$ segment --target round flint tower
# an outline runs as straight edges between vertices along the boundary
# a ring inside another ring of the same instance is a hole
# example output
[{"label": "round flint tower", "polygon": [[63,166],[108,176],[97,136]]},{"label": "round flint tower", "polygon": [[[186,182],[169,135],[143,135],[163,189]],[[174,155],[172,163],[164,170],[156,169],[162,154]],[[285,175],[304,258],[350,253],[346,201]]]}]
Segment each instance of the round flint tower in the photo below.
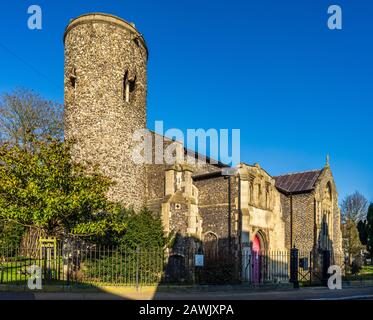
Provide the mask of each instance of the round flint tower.
[{"label": "round flint tower", "polygon": [[145,186],[144,165],[135,164],[132,160],[132,151],[135,145],[133,141],[133,134],[135,130],[146,128],[146,95],[147,87],[146,78],[147,50],[145,42],[142,36],[133,25],[115,16],[99,13],[84,15],[72,20],[67,27],[64,35],[65,55],[64,85],[65,91],[65,140],[74,140],[73,153],[74,160],[99,165],[102,173],[112,179],[115,183],[109,192],[110,199],[138,209],[144,204]]}]

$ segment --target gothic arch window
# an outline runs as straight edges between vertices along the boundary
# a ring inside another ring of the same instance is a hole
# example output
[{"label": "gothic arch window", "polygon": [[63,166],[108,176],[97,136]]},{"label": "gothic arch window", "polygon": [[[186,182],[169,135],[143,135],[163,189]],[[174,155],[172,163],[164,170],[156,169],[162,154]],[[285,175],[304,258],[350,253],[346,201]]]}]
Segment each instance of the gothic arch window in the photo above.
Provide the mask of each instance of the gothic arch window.
[{"label": "gothic arch window", "polygon": [[218,236],[214,233],[210,231],[204,234],[204,247],[205,255],[207,260],[216,260],[218,257]]},{"label": "gothic arch window", "polygon": [[322,241],[323,249],[330,249],[330,245],[333,237],[333,214],[332,216],[333,208],[333,199],[332,186],[330,180],[325,186],[323,193],[322,210]]},{"label": "gothic arch window", "polygon": [[329,251],[331,248],[332,239],[333,235],[333,220],[331,211],[330,210],[327,212],[328,230],[328,240],[327,247]]},{"label": "gothic arch window", "polygon": [[72,68],[71,72],[70,73],[69,79],[71,87],[75,89],[76,87],[76,82],[77,78],[76,73],[76,68]]},{"label": "gothic arch window", "polygon": [[326,250],[330,250],[331,248],[332,240],[333,236],[332,234],[333,230],[332,223],[333,223],[331,211],[329,210],[324,210],[322,214],[321,228],[320,232],[319,243],[320,248]]},{"label": "gothic arch window", "polygon": [[324,212],[322,222],[322,235],[325,237],[327,237],[328,233],[328,229],[327,216],[327,212]]},{"label": "gothic arch window", "polygon": [[328,249],[329,243],[330,242],[329,235],[329,231],[328,216],[328,212],[326,211],[324,211],[322,220],[321,237],[321,245],[324,250]]},{"label": "gothic arch window", "polygon": [[324,199],[331,202],[332,200],[332,191],[331,184],[332,183],[328,182],[325,188],[324,193]]},{"label": "gothic arch window", "polygon": [[124,95],[123,97],[125,102],[129,103],[131,99],[132,93],[134,92],[136,84],[136,75],[133,79],[129,79],[129,76],[128,69],[125,73],[123,80],[123,89]]}]

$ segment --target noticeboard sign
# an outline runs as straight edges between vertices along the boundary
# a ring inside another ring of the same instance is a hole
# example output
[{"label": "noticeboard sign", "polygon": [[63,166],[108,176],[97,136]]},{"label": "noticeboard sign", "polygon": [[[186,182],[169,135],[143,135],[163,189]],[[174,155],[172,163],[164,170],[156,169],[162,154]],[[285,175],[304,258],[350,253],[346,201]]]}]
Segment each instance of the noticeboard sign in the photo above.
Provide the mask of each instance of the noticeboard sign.
[{"label": "noticeboard sign", "polygon": [[204,265],[204,255],[202,254],[196,254],[195,257],[195,266],[198,267],[203,267]]}]

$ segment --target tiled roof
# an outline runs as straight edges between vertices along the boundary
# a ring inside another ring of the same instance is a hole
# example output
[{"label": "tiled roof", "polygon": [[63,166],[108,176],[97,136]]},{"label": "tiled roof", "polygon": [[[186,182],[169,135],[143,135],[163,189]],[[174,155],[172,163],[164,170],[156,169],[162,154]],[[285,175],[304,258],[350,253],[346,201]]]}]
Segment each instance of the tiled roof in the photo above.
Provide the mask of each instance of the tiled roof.
[{"label": "tiled roof", "polygon": [[274,178],[276,183],[276,187],[282,191],[289,193],[297,193],[308,192],[313,190],[316,182],[322,171],[323,170],[316,170],[297,173],[292,173],[275,177]]}]

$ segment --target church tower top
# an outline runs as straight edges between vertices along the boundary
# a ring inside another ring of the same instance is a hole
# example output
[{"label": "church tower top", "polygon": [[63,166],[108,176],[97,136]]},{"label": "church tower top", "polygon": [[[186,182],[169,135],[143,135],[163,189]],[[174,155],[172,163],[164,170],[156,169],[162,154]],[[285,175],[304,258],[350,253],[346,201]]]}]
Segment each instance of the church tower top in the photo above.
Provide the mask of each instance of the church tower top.
[{"label": "church tower top", "polygon": [[71,19],[68,25],[65,30],[63,39],[65,44],[66,36],[72,29],[78,25],[85,23],[90,23],[95,22],[106,23],[118,26],[124,29],[128,32],[132,34],[134,39],[138,39],[142,44],[146,50],[148,55],[148,51],[147,46],[145,40],[143,36],[136,28],[134,23],[130,23],[119,17],[114,15],[103,13],[89,13],[81,15],[73,19]]}]

